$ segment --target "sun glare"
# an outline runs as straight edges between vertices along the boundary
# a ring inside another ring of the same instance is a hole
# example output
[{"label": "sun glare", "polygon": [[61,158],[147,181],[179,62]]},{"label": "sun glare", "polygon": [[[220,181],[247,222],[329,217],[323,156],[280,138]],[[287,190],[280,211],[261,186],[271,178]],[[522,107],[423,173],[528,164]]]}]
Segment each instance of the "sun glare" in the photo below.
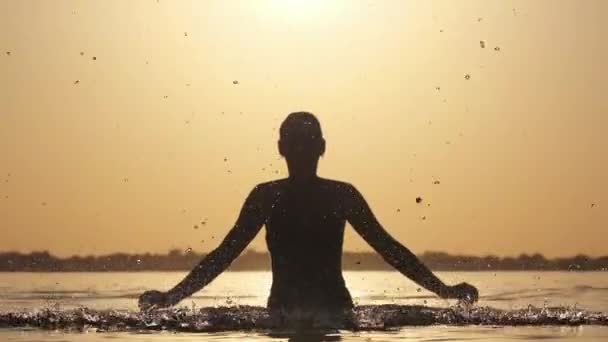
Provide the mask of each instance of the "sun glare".
[{"label": "sun glare", "polygon": [[338,1],[314,0],[272,0],[268,6],[272,8],[272,12],[278,16],[289,17],[289,19],[301,19],[324,15],[336,8],[339,3]]}]

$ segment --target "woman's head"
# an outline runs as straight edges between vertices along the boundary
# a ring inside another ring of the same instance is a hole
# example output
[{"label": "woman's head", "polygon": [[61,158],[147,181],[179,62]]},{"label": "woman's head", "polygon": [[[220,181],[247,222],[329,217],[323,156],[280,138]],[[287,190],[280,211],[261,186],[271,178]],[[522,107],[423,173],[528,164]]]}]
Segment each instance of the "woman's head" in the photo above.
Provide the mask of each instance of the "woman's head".
[{"label": "woman's head", "polygon": [[303,166],[314,163],[315,168],[319,157],[325,153],[325,145],[320,124],[318,120],[312,113],[306,112],[295,112],[288,115],[281,125],[280,130],[279,151],[282,156],[286,158],[287,162],[296,165]]}]

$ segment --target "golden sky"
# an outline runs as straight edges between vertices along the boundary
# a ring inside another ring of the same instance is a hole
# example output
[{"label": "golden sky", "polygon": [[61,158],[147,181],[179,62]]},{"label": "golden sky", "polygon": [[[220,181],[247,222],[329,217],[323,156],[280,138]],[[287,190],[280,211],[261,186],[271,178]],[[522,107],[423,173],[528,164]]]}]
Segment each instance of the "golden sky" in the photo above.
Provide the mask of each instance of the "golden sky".
[{"label": "golden sky", "polygon": [[[205,251],[215,247],[234,222],[244,197],[255,184],[286,175],[286,167],[276,151],[277,127],[288,112],[308,109],[320,118],[328,144],[319,175],[353,183],[365,195],[385,228],[415,252],[438,250],[455,253],[511,255],[536,251],[552,256],[586,253],[592,255],[608,254],[608,70],[607,23],[608,0],[438,1],[202,1],[134,0],[60,1],[0,0],[0,250],[48,250],[59,255],[128,252],[162,252],[175,248]],[[367,250],[365,243],[348,229],[345,249]],[[263,232],[251,247],[264,249]],[[422,205],[414,203],[417,196],[424,198]]]}]

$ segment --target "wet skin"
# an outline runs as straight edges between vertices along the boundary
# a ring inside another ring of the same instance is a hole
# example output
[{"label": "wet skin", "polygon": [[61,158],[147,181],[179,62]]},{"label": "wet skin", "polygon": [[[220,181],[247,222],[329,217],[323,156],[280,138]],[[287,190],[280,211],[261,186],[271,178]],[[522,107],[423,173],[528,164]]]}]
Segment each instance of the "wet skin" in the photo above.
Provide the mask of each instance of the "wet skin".
[{"label": "wet skin", "polygon": [[476,288],[465,283],[454,286],[447,286],[422,264],[412,252],[397,241],[381,226],[363,197],[355,187],[347,183],[320,178],[316,173],[319,158],[325,151],[325,142],[321,135],[320,126],[312,114],[300,112],[291,114],[282,125],[278,151],[286,160],[289,171],[288,178],[260,184],[252,190],[243,205],[236,223],[219,246],[211,252],[178,284],[168,292],[148,291],[140,297],[140,306],[144,309],[174,305],[202,288],[227,268],[254,238],[262,227],[266,226],[266,243],[271,256],[273,280],[267,307],[272,312],[291,312],[295,311],[318,312],[337,312],[352,309],[353,303],[342,276],[341,261],[345,225],[348,221],[359,235],[369,243],[389,264],[421,286],[444,298],[456,298],[474,302],[479,297]]}]

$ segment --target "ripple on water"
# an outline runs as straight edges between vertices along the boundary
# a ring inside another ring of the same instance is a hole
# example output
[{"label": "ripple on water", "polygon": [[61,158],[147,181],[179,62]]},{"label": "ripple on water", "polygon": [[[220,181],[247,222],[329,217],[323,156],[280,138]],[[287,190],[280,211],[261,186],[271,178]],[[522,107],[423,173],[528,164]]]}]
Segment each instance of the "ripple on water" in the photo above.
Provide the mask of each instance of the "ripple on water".
[{"label": "ripple on water", "polygon": [[[72,310],[46,309],[22,312],[0,312],[0,328],[31,327],[49,329],[110,331],[130,331],[163,330],[191,332],[250,331],[280,328],[270,317],[266,308],[253,306],[232,306],[230,307],[206,307],[194,311],[186,308],[170,309],[146,313],[142,312],[107,310],[96,310],[81,308]],[[359,306],[354,309],[354,325],[356,330],[389,330],[399,327],[417,325],[471,325],[494,326],[547,326],[608,325],[608,314],[565,307],[548,307],[540,308],[531,306],[518,310],[501,310],[489,307],[471,307],[459,306],[448,308],[436,308],[423,306],[387,305],[367,305]],[[337,326],[333,328],[344,328],[344,326]]]}]

